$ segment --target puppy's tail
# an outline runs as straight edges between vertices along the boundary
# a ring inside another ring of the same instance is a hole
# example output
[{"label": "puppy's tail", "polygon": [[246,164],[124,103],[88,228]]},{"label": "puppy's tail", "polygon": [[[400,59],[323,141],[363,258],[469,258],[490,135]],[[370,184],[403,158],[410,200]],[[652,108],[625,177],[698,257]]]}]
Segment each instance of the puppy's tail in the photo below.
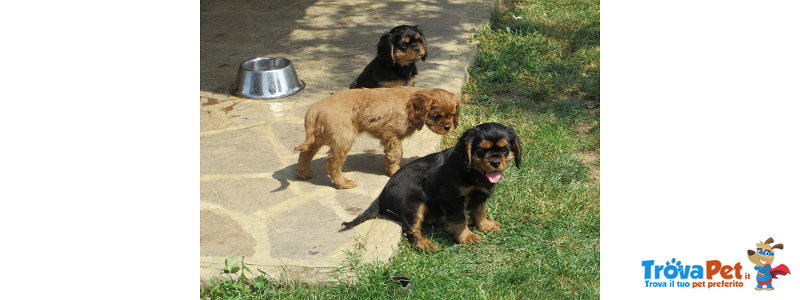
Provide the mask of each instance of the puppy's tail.
[{"label": "puppy's tail", "polygon": [[349,222],[343,222],[342,224],[343,228],[339,230],[339,232],[348,230],[370,219],[377,217],[380,211],[379,206],[379,201],[376,199],[367,209],[354,219]]},{"label": "puppy's tail", "polygon": [[297,152],[304,152],[308,150],[315,140],[316,129],[316,124],[317,114],[315,110],[310,109],[306,115],[304,124],[305,126],[306,138],[303,144],[298,146],[293,149]]}]

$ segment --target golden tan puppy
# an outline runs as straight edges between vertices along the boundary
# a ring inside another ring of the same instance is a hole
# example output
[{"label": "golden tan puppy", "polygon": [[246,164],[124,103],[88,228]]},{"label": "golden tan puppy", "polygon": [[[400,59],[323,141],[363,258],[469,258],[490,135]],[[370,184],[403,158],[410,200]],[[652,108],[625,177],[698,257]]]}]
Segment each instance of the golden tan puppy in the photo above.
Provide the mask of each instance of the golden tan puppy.
[{"label": "golden tan puppy", "polygon": [[310,166],[311,160],[321,146],[328,145],[330,149],[325,166],[336,188],[345,189],[354,188],[357,183],[344,177],[341,173],[347,154],[359,133],[366,132],[380,140],[385,152],[387,165],[386,170],[391,177],[399,168],[402,155],[401,140],[426,126],[437,134],[444,134],[451,131],[457,127],[460,101],[455,95],[445,90],[414,87],[396,87],[392,88],[356,89],[342,91],[327,97],[310,106],[305,116],[306,141],[294,149],[300,152],[296,173],[299,178],[307,179],[313,176]]}]

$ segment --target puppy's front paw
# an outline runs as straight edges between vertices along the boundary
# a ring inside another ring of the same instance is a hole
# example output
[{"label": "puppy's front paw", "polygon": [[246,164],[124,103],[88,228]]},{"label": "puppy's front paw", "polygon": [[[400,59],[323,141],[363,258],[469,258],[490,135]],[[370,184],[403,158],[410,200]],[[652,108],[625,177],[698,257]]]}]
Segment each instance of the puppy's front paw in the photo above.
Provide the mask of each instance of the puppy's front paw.
[{"label": "puppy's front paw", "polygon": [[466,232],[468,233],[463,234],[456,239],[458,243],[467,245],[480,243],[483,242],[483,238],[476,234],[471,232]]},{"label": "puppy's front paw", "polygon": [[414,242],[414,246],[419,250],[425,252],[434,252],[438,251],[438,249],[434,243],[428,239],[423,237]]},{"label": "puppy's front paw", "polygon": [[335,187],[338,189],[351,189],[356,187],[357,186],[356,182],[353,181],[348,179],[345,179],[344,182],[340,183],[335,183]]},{"label": "puppy's front paw", "polygon": [[493,220],[489,220],[487,219],[483,221],[478,223],[476,227],[478,231],[485,232],[493,232],[501,229],[500,223],[497,222]]}]

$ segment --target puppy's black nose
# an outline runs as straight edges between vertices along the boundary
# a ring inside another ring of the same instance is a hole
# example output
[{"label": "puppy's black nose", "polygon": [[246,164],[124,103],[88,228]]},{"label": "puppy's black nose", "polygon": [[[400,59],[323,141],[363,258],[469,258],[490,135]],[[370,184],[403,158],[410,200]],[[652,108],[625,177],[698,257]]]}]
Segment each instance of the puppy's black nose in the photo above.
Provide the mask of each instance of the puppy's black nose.
[{"label": "puppy's black nose", "polygon": [[500,166],[501,162],[500,160],[490,160],[490,162],[489,162],[492,167],[496,168]]},{"label": "puppy's black nose", "polygon": [[445,124],[444,126],[443,124],[443,129],[447,131],[449,131],[451,127],[451,125],[449,124]]}]

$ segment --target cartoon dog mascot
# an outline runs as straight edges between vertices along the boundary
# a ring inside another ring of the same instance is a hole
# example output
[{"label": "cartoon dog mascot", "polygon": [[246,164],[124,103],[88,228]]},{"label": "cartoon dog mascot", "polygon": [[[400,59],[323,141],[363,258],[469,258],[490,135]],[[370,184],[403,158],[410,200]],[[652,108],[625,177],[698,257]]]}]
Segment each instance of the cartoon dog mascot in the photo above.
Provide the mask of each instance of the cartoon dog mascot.
[{"label": "cartoon dog mascot", "polygon": [[[764,242],[757,243],[757,251],[747,250],[748,258],[750,261],[756,265],[754,269],[758,272],[756,279],[758,284],[755,290],[766,290],[770,291],[774,289],[772,285],[772,280],[777,278],[778,275],[786,275],[791,273],[788,267],[782,264],[772,268],[771,265],[774,260],[774,249],[782,249],[784,248],[783,244],[777,244],[770,246],[774,241],[772,237],[770,237]],[[762,287],[766,284],[766,288]]]}]

